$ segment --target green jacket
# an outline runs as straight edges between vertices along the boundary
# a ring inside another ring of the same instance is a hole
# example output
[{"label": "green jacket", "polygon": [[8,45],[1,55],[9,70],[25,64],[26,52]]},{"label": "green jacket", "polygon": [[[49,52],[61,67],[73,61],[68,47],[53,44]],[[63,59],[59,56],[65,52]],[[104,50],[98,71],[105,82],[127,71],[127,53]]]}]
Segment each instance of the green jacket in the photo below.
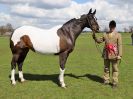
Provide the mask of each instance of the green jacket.
[{"label": "green jacket", "polygon": [[[98,43],[106,42],[105,43],[103,50],[103,54],[102,55],[104,59],[116,59],[117,56],[122,56],[122,41],[121,34],[120,34],[116,32],[111,32],[113,33],[105,33],[104,32],[103,37],[99,38],[95,37],[94,40]],[[113,53],[114,54],[107,54],[106,47],[107,44],[111,44],[110,43],[115,45],[117,49],[117,54]]]}]

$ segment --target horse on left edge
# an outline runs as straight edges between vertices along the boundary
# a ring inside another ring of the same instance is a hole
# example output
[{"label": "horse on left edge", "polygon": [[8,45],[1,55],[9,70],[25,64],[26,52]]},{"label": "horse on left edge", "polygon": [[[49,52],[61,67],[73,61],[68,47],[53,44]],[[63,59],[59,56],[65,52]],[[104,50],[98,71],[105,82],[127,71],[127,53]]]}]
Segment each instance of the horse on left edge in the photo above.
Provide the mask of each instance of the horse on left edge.
[{"label": "horse on left edge", "polygon": [[86,27],[90,28],[93,32],[95,32],[99,31],[99,26],[95,17],[96,9],[93,13],[92,10],[93,9],[90,9],[88,14],[86,14],[82,15],[79,19],[75,19],[75,18],[70,20],[61,26],[58,26],[48,30],[38,28],[31,26],[23,26],[16,29],[12,34],[10,38],[10,47],[12,52],[11,69],[11,82],[14,86],[16,84],[15,77],[15,73],[16,65],[18,65],[19,77],[21,82],[23,82],[25,81],[22,70],[23,63],[29,50],[33,50],[32,51],[44,54],[48,54],[46,53],[52,54],[59,55],[60,70],[59,79],[60,85],[65,88],[64,78],[65,66],[66,61],[70,53],[73,51],[75,44],[77,38],[84,28]]}]

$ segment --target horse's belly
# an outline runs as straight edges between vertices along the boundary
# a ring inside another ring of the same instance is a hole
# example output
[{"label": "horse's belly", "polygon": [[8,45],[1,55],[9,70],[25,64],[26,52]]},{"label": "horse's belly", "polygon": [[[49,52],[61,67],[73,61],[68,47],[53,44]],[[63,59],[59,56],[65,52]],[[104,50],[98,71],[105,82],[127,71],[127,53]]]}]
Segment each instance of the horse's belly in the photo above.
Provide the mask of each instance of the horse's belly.
[{"label": "horse's belly", "polygon": [[46,39],[35,42],[36,41],[31,42],[33,43],[33,46],[36,52],[44,54],[48,54],[57,53],[60,51],[59,43],[59,39],[58,38],[55,40],[52,39],[50,40],[51,39],[47,40]]}]

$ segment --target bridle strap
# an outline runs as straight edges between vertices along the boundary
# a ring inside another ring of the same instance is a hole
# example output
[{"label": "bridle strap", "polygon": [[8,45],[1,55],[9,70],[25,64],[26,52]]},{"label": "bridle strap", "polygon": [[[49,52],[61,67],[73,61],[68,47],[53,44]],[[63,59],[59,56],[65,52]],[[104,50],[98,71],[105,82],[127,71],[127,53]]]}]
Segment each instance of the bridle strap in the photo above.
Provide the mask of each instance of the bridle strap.
[{"label": "bridle strap", "polygon": [[91,22],[90,21],[88,17],[87,16],[87,20],[89,24],[90,28],[92,28]]}]

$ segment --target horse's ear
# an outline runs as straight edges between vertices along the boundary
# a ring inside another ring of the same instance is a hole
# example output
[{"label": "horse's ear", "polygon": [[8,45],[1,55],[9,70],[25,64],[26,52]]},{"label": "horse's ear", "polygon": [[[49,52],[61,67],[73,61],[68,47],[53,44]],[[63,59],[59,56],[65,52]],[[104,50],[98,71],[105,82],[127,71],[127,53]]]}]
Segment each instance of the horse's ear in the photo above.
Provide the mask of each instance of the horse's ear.
[{"label": "horse's ear", "polygon": [[92,8],[90,9],[88,14],[91,14],[92,10]]},{"label": "horse's ear", "polygon": [[96,13],[96,8],[95,11],[94,10],[93,15],[97,14]]}]

